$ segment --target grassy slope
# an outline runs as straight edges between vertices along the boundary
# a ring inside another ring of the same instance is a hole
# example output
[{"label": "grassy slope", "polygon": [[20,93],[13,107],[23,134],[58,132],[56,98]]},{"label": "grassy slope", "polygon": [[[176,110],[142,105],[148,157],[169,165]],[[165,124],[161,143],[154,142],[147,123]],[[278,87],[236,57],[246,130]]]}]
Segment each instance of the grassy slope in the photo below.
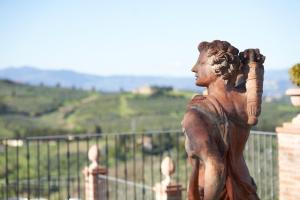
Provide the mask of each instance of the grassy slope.
[{"label": "grassy slope", "polygon": [[[36,87],[18,84],[6,81],[0,81],[0,136],[35,135],[93,132],[145,131],[150,130],[179,129],[181,120],[184,113],[186,104],[193,94],[189,92],[175,91],[155,96],[134,95],[129,93],[113,94],[105,94],[80,90],[75,90],[63,88]],[[293,107],[287,102],[275,102],[271,103],[263,103],[261,116],[258,125],[253,129],[268,131],[274,131],[275,127],[295,116],[299,110]]]},{"label": "grassy slope", "polygon": [[253,129],[266,131],[270,131],[274,132],[276,126],[281,126],[284,122],[288,122],[299,113],[299,108],[297,108],[293,106],[289,103],[289,98],[288,100],[282,99],[282,101],[278,102],[263,102],[261,116],[260,116],[258,124]]},{"label": "grassy slope", "polygon": [[85,91],[62,88],[36,87],[5,81],[0,81],[0,136],[4,136],[27,135],[31,132],[31,135],[46,133],[53,134],[63,128],[58,124],[51,120],[42,120],[43,117],[47,115],[51,115],[56,112],[61,112],[59,108],[80,100],[90,95]]}]

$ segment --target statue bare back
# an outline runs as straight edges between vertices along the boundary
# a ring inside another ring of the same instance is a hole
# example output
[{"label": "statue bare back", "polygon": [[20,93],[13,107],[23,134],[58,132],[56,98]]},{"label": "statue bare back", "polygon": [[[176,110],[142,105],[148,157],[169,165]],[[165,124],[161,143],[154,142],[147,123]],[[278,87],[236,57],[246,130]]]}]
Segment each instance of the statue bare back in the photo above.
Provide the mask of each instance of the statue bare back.
[{"label": "statue bare back", "polygon": [[212,42],[201,42],[198,47],[200,54],[198,60],[191,70],[195,73],[196,81],[196,85],[206,87],[208,94],[204,96],[202,95],[197,95],[188,103],[186,113],[182,122],[182,126],[186,137],[185,147],[193,169],[189,180],[188,199],[191,200],[258,200],[255,183],[250,175],[243,156],[243,151],[249,135],[251,126],[256,124],[261,108],[261,102],[263,83],[263,77],[264,69],[263,64],[265,57],[261,55],[258,49],[248,49],[241,53],[229,43],[225,41],[216,40]]}]

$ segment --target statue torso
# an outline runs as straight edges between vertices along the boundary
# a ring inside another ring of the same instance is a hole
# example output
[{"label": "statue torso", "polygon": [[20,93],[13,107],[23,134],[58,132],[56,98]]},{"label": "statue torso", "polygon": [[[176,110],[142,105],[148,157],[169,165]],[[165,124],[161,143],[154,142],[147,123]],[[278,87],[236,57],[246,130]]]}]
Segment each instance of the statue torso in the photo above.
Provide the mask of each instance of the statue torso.
[{"label": "statue torso", "polygon": [[[212,123],[216,130],[210,132],[215,135],[213,137],[224,160],[225,160],[227,173],[226,184],[223,195],[235,196],[237,197],[231,199],[238,199],[243,198],[247,195],[251,194],[255,194],[256,189],[252,182],[252,180],[243,157],[243,151],[249,135],[250,127],[246,124],[247,120],[243,111],[235,106],[232,102],[227,102],[223,107],[216,98],[210,95],[206,96],[196,95],[190,102],[187,107],[187,110],[195,110],[201,114],[206,116],[207,123]],[[203,174],[204,174],[204,167],[200,165],[199,172],[199,183],[200,187],[205,182]],[[243,106],[238,101],[237,104]],[[236,188],[234,192],[232,188]]]}]

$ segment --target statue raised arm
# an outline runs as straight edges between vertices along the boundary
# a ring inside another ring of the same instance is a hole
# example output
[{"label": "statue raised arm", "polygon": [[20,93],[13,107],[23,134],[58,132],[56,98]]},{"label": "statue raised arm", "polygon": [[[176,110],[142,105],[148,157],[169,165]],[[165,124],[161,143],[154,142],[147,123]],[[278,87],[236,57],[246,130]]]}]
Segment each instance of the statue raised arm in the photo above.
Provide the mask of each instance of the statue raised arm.
[{"label": "statue raised arm", "polygon": [[263,69],[264,56],[256,49],[249,49],[239,54],[238,48],[233,47],[229,42],[216,40],[212,42],[201,42],[198,47],[200,54],[198,60],[191,70],[195,73],[196,81],[196,85],[206,87],[208,92],[207,96],[197,95],[189,102],[182,124],[186,137],[186,149],[188,156],[193,168],[189,183],[188,196],[189,200],[215,200],[219,199],[226,200],[255,200],[259,199],[256,193],[256,186],[249,173],[243,157],[243,150],[249,135],[251,125],[256,124],[260,111],[261,97],[262,93]]}]

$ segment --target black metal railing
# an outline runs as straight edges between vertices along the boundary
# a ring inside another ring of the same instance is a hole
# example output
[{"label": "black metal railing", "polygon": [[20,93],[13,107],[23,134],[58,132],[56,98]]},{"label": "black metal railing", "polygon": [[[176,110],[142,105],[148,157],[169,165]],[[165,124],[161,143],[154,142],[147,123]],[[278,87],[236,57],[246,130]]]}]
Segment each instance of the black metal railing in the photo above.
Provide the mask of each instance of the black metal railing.
[{"label": "black metal railing", "polygon": [[[108,199],[155,199],[155,195],[151,188],[163,179],[160,170],[160,165],[164,156],[169,156],[175,161],[176,171],[172,177],[186,189],[190,167],[187,163],[184,147],[184,136],[182,132],[177,130],[137,133],[119,133],[52,136],[32,137],[0,140],[0,199],[43,198],[54,200],[67,199],[84,199],[84,183],[82,169],[89,164],[87,153],[91,145],[95,144],[101,149],[100,165],[108,169],[106,195]],[[276,133],[252,132],[245,150],[245,156],[249,169],[257,184],[259,196],[264,200],[273,199],[278,199],[277,145]],[[184,189],[183,198],[187,195]]]},{"label": "black metal railing", "polygon": [[276,133],[272,132],[252,131],[245,147],[244,156],[251,175],[254,179],[257,186],[257,192],[259,196],[262,200],[275,200],[279,199],[278,174],[278,155],[277,138]]}]

